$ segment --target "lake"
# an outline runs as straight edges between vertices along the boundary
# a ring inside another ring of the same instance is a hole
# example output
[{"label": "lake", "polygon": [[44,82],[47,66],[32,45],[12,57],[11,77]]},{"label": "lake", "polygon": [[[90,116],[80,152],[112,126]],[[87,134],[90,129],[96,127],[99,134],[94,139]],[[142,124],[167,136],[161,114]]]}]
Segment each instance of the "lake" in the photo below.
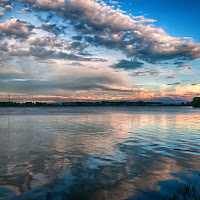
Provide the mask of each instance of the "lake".
[{"label": "lake", "polygon": [[49,108],[0,108],[0,199],[5,200],[41,200],[62,200],[66,199],[89,200],[116,200],[125,199],[130,200],[163,199],[177,191],[178,187],[183,185],[186,178],[194,183],[199,177],[200,167],[200,109],[189,107],[151,107],[71,107]]}]

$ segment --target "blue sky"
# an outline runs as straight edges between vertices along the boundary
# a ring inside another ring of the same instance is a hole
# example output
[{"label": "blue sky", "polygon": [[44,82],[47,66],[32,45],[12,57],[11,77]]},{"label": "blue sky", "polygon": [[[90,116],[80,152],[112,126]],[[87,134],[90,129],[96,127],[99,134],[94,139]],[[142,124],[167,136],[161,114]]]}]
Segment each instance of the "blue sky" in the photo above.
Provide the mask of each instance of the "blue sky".
[{"label": "blue sky", "polygon": [[20,1],[0,0],[0,101],[6,101],[10,92],[13,101],[46,101],[50,102],[71,101],[112,100],[135,100],[173,102],[191,101],[194,96],[199,96],[200,87],[199,78],[200,73],[199,64],[200,52],[199,21],[200,15],[198,11],[200,2],[192,0],[181,1],[147,0],[109,0],[105,1],[89,0],[26,0]]},{"label": "blue sky", "polygon": [[122,9],[134,15],[145,15],[149,18],[155,19],[157,20],[156,25],[158,27],[164,28],[169,35],[176,37],[192,37],[196,42],[200,42],[199,32],[200,22],[199,20],[200,16],[199,7],[200,9],[200,2],[197,0],[128,0],[122,1],[118,1]]}]

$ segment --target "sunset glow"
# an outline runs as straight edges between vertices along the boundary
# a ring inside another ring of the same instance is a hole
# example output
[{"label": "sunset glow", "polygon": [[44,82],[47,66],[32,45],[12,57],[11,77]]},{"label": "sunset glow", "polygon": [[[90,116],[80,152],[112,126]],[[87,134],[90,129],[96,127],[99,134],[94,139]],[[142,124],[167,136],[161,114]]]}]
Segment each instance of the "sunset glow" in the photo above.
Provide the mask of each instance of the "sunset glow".
[{"label": "sunset glow", "polygon": [[[8,94],[14,102],[38,101],[45,102],[90,101],[121,100],[175,102],[191,101],[193,97],[200,96],[200,84],[199,80],[200,74],[200,40],[198,31],[200,15],[198,11],[199,2],[191,0],[189,10],[186,0],[181,3],[170,1],[167,4],[163,2],[143,0],[112,1],[108,0],[103,1],[95,0],[0,0],[0,101],[8,101]],[[170,10],[171,16],[166,17]],[[156,10],[163,10],[159,14]],[[170,8],[173,3],[173,9]]]}]

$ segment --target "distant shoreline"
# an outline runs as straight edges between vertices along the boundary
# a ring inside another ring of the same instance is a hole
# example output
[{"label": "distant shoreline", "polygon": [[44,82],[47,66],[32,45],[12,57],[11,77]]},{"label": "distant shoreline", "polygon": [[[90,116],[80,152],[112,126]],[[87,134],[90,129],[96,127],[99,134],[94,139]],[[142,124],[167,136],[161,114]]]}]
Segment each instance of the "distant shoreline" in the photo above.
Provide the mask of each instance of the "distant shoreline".
[{"label": "distant shoreline", "polygon": [[124,106],[128,107],[133,106],[191,106],[193,105],[189,102],[185,103],[184,102],[175,104],[165,104],[161,102],[147,102],[139,101],[135,102],[123,101],[103,101],[99,102],[68,102],[56,103],[38,102],[35,103],[33,102],[20,103],[14,102],[0,102],[0,107],[119,107]]}]

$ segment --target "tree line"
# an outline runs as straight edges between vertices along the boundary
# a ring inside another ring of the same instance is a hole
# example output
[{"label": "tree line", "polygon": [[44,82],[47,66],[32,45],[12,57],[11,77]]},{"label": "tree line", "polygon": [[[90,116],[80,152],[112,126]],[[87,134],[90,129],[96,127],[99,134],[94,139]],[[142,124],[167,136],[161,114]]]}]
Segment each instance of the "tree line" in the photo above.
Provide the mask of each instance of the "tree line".
[{"label": "tree line", "polygon": [[14,102],[8,101],[10,102],[0,102],[0,107],[67,107],[86,106],[190,106],[192,105],[191,102],[183,103],[185,102],[174,104],[165,104],[161,102],[153,102],[135,101],[102,101],[84,102],[68,102],[56,103],[38,102],[30,102],[20,103]]}]

